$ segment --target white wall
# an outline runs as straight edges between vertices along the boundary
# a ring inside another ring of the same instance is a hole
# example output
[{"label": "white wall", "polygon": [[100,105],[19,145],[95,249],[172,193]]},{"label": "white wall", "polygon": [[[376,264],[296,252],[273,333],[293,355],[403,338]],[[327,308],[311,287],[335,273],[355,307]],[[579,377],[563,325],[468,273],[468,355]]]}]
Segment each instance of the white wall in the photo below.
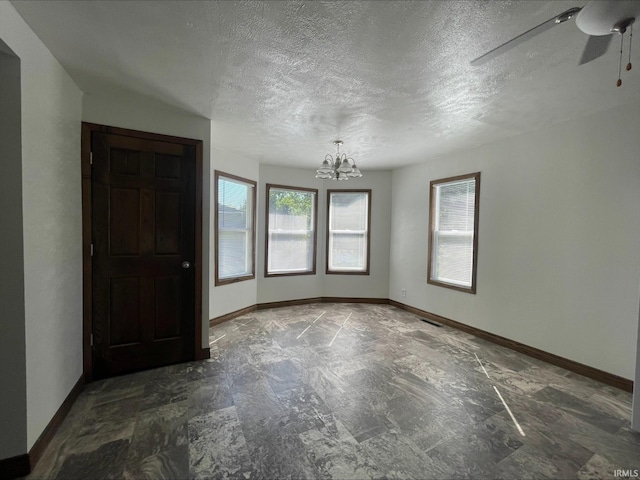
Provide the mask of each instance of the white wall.
[{"label": "white wall", "polygon": [[22,146],[22,189],[25,311],[27,434],[26,448],[30,449],[82,374],[81,328],[82,323],[81,294],[82,276],[81,231],[80,140],[81,92],[55,59],[8,2],[0,2],[0,37],[21,60]]},{"label": "white wall", "polygon": [[[325,244],[326,196],[323,181],[315,178],[315,172],[310,169],[296,169],[267,165],[260,165],[260,175],[259,192],[262,207],[258,212],[259,222],[257,250],[257,264],[258,292],[257,303],[264,303],[300,299],[314,298],[322,296],[325,266]],[[264,278],[265,264],[266,206],[266,183],[297,187],[313,188],[318,190],[317,200],[318,204],[316,267],[316,275],[307,275]]]},{"label": "white wall", "polygon": [[[214,254],[215,250],[213,229],[215,225],[214,220],[215,199],[213,199],[213,172],[216,170],[258,182],[259,176],[259,165],[257,161],[244,158],[228,152],[213,147],[211,157],[212,164],[211,189],[212,202],[210,220],[212,228],[211,240],[210,279],[210,294],[209,317],[211,319],[257,304],[257,280],[255,279],[215,287],[215,261]],[[259,186],[256,201],[256,221],[263,204]],[[218,133],[215,123],[211,121],[212,144],[215,145]],[[256,256],[256,270],[259,270],[258,261]],[[258,241],[257,237],[254,241]]]},{"label": "white wall", "polygon": [[[315,179],[313,169],[294,169],[268,165],[260,165],[260,195],[263,207],[259,210],[258,253],[258,303],[321,297],[343,297],[388,298],[389,256],[391,217],[391,171],[366,171],[362,178],[343,182],[323,181]],[[318,189],[318,225],[316,267],[316,275],[311,275],[264,278],[266,211],[265,207],[267,183]],[[372,189],[372,194],[370,275],[326,275],[326,231],[327,199],[327,189]]]},{"label": "white wall", "polygon": [[[323,282],[322,296],[329,297],[339,297],[388,298],[389,285],[390,260],[389,255],[391,236],[391,171],[369,171],[365,169],[361,178],[339,183],[331,181],[325,181],[325,189],[371,189],[370,256],[370,275],[325,275]],[[324,223],[321,232],[322,237],[326,235]],[[323,272],[325,267],[324,255],[322,264]],[[324,210],[327,208],[325,199]]]},{"label": "white wall", "polygon": [[[603,112],[510,139],[394,171],[391,254],[390,298],[629,379],[634,378],[640,275],[640,138],[637,129],[640,124],[640,106],[636,104]],[[473,295],[426,284],[429,184],[432,180],[481,170],[477,294]],[[407,298],[401,298],[400,291],[407,288]]]},{"label": "white wall", "polygon": [[2,161],[2,174],[0,178],[0,228],[2,243],[0,251],[0,323],[2,331],[0,335],[0,377],[3,393],[0,397],[0,459],[16,456],[26,452],[27,439],[26,428],[26,375],[24,274],[22,194],[21,117],[21,102],[20,61],[0,39],[0,157]]},{"label": "white wall", "polygon": [[138,96],[124,96],[117,98],[108,97],[94,94],[85,94],[82,107],[82,120],[86,122],[199,140],[203,140],[203,236],[202,240],[203,270],[202,318],[203,330],[202,347],[208,347],[209,305],[210,274],[209,270],[210,258],[210,244],[213,238],[210,234],[210,219],[211,179],[212,175],[211,162],[210,121],[202,117],[191,115],[173,108],[165,106]]}]

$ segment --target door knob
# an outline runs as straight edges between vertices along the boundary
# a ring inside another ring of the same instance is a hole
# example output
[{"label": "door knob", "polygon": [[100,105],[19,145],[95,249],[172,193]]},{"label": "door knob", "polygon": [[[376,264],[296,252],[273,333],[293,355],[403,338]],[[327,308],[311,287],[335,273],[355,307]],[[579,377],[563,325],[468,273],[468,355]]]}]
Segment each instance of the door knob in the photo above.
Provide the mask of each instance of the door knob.
[{"label": "door knob", "polygon": [[183,262],[182,263],[182,268],[187,269],[189,269],[191,265],[189,261],[185,261]]}]

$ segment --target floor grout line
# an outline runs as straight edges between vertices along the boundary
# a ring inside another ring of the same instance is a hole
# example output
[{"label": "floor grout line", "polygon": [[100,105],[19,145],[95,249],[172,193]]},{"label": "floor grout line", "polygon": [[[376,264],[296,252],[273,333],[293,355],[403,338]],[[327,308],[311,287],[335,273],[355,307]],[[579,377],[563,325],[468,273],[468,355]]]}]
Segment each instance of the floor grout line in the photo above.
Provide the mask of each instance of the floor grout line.
[{"label": "floor grout line", "polygon": [[519,432],[522,436],[526,436],[523,430],[515,418],[509,407],[503,398],[496,386],[493,386],[494,389],[505,407],[507,411],[517,428]]},{"label": "floor grout line", "polygon": [[299,339],[314,323],[326,313],[324,310],[318,317],[301,332],[296,339]]},{"label": "floor grout line", "polygon": [[352,313],[351,311],[343,323],[340,327],[338,331],[336,333],[329,345],[330,348],[344,326],[349,318],[351,317]]},{"label": "floor grout line", "polygon": [[226,336],[226,334],[225,334],[209,343],[210,346],[215,343],[222,338]]},{"label": "floor grout line", "polygon": [[475,357],[478,362],[482,368],[482,369],[487,377],[487,378],[491,378],[490,377],[486,370],[484,366],[475,352],[474,353]]},{"label": "floor grout line", "polygon": [[240,325],[234,329],[232,330],[235,331],[242,327],[243,326],[245,326],[254,320],[256,320],[252,318],[252,319],[245,323]]},{"label": "floor grout line", "polygon": [[[503,404],[515,425],[522,436],[526,436],[523,430],[520,425],[515,418],[512,412],[495,385],[492,386]],[[482,368],[486,376],[490,379],[489,375],[481,361],[474,351],[474,356]]]}]

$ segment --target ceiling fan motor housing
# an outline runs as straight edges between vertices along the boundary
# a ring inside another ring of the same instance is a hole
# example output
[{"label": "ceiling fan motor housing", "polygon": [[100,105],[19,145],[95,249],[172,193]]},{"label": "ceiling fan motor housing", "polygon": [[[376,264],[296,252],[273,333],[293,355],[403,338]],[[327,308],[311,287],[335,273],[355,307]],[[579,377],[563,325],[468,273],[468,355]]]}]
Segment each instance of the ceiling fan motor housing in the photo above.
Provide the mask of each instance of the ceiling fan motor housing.
[{"label": "ceiling fan motor housing", "polygon": [[620,0],[622,1],[592,1],[585,5],[576,17],[576,26],[583,32],[592,36],[598,36],[609,35],[613,33],[624,33],[628,27],[640,13],[640,2],[634,1]]}]

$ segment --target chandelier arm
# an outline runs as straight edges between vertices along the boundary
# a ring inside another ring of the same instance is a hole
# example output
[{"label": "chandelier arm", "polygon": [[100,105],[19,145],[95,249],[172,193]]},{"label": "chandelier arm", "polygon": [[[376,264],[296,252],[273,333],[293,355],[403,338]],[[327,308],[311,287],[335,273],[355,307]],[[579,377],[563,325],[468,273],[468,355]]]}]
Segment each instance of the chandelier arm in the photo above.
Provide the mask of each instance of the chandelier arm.
[{"label": "chandelier arm", "polygon": [[340,147],[343,143],[340,139],[333,142],[336,146],[336,152],[335,157],[330,154],[325,155],[325,158],[322,165],[317,171],[316,178],[325,179],[339,180],[339,181],[362,177],[362,173],[356,165],[355,160],[344,153],[340,153]]}]

